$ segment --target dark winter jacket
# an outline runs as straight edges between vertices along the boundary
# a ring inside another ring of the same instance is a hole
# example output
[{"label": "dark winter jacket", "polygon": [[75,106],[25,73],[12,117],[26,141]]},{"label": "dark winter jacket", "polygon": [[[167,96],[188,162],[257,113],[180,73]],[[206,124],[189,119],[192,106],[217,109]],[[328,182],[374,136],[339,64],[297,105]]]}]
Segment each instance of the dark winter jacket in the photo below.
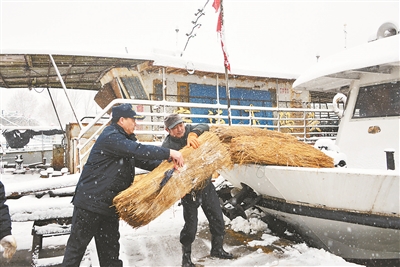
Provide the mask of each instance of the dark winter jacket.
[{"label": "dark winter jacket", "polygon": [[101,214],[112,216],[117,216],[115,207],[112,206],[113,198],[120,192],[126,189],[132,184],[135,174],[135,166],[147,170],[152,170],[159,164],[159,160],[169,159],[170,149],[149,145],[144,145],[136,142],[135,134],[128,136],[120,125],[113,123],[105,128],[96,141],[85,164],[76,188],[73,200],[73,204],[77,207]]},{"label": "dark winter jacket", "polygon": [[187,144],[188,133],[192,132],[196,133],[199,137],[203,132],[209,131],[209,126],[206,124],[200,124],[194,125],[188,124],[186,125],[185,126],[185,133],[183,137],[181,138],[176,138],[169,135],[166,137],[162,145],[162,147],[171,148],[169,149],[179,150],[186,146]]},{"label": "dark winter jacket", "polygon": [[185,125],[185,133],[183,137],[179,138],[173,137],[170,135],[167,136],[164,141],[162,145],[162,147],[171,148],[169,149],[179,150],[186,146],[189,133],[192,132],[196,133],[199,136],[205,132],[205,131],[209,131],[209,126],[206,124],[200,124],[194,125],[189,124]]},{"label": "dark winter jacket", "polygon": [[0,180],[0,240],[4,237],[8,235],[11,235],[11,220],[8,206],[5,204],[6,200],[5,193],[5,189],[3,184]]}]

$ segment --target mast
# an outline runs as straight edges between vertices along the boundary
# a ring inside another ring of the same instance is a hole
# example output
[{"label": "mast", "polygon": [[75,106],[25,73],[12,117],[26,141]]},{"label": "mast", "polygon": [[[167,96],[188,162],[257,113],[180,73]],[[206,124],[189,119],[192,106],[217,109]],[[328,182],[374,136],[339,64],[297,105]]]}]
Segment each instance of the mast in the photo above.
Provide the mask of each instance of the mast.
[{"label": "mast", "polygon": [[229,62],[225,44],[224,31],[224,19],[223,0],[214,0],[213,7],[214,7],[216,12],[220,11],[218,18],[217,28],[217,32],[219,33],[224,60],[225,75],[226,91],[227,96],[228,118],[228,122],[230,126],[232,124],[231,119],[231,112],[230,99],[229,78],[230,64]]}]

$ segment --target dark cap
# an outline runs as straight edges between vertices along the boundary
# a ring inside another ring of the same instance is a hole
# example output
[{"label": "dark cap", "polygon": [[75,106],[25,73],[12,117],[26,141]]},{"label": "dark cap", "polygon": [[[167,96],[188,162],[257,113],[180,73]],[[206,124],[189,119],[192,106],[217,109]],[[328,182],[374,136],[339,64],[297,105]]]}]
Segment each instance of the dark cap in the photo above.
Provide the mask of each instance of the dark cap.
[{"label": "dark cap", "polygon": [[171,114],[164,119],[164,124],[167,129],[171,129],[173,128],[180,123],[184,122],[183,121],[179,115],[174,113],[175,114]]},{"label": "dark cap", "polygon": [[133,109],[131,104],[120,104],[122,105],[114,106],[112,109],[112,118],[115,119],[119,119],[120,117],[129,118],[139,119],[143,119],[146,117],[142,115],[138,115]]}]

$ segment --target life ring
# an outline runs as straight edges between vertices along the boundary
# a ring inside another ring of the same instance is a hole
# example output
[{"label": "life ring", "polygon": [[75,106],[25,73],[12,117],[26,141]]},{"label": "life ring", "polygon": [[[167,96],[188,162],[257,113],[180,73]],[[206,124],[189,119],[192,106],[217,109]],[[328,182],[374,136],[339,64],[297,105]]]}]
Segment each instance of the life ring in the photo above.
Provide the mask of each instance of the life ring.
[{"label": "life ring", "polygon": [[189,75],[190,73],[190,75],[194,74],[195,70],[194,64],[191,62],[187,62],[186,67],[186,69]]},{"label": "life ring", "polygon": [[339,102],[342,102],[345,107],[347,99],[347,98],[344,94],[340,93],[337,93],[334,97],[332,102],[333,106],[333,110],[336,115],[340,118],[342,118],[345,110],[339,109]]}]

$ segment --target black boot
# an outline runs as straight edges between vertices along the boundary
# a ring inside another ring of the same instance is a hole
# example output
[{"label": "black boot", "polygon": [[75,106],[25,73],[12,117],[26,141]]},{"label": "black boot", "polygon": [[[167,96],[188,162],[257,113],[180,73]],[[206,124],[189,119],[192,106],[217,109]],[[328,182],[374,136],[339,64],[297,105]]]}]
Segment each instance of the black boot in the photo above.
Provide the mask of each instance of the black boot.
[{"label": "black boot", "polygon": [[212,242],[211,255],[212,257],[216,257],[222,259],[232,259],[233,257],[233,255],[231,253],[227,252],[223,249],[223,236],[215,236],[217,237],[212,236]]},{"label": "black boot", "polygon": [[183,252],[182,261],[182,267],[195,267],[191,260],[191,245],[187,246],[182,245],[182,254]]}]

